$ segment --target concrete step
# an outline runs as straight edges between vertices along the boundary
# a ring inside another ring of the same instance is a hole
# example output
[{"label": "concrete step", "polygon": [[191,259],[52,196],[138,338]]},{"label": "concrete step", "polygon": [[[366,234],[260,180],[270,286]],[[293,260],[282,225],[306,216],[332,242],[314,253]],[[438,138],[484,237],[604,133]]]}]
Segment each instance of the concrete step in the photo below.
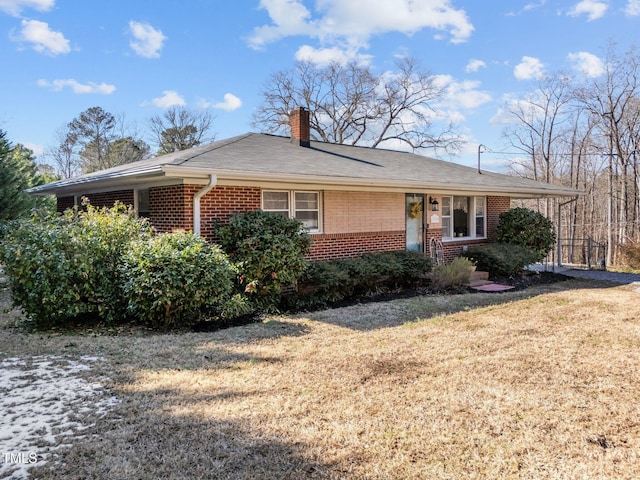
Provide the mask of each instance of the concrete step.
[{"label": "concrete step", "polygon": [[486,285],[495,283],[488,280],[489,276],[489,272],[479,271],[474,271],[471,273],[470,280],[467,286],[473,287]]},{"label": "concrete step", "polygon": [[483,280],[488,280],[489,276],[489,272],[479,271],[473,271],[472,273],[471,271],[470,281]]}]

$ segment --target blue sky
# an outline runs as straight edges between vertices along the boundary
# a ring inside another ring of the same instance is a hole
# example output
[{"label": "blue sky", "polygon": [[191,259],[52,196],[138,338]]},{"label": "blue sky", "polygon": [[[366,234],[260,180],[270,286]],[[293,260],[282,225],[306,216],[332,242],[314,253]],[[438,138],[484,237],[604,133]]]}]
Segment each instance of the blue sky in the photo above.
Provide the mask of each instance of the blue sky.
[{"label": "blue sky", "polygon": [[[97,105],[143,130],[147,120],[173,105],[211,109],[215,116],[214,129],[218,140],[251,131],[251,114],[261,101],[260,92],[271,73],[292,67],[298,58],[315,62],[358,60],[370,64],[376,72],[393,71],[397,56],[414,56],[447,87],[447,97],[437,106],[444,118],[453,118],[467,143],[463,154],[452,160],[474,166],[479,143],[497,152],[506,150],[501,135],[505,122],[503,113],[506,103],[533,90],[541,76],[564,70],[577,81],[602,75],[604,53],[610,41],[617,42],[620,54],[633,44],[640,46],[640,0],[491,0],[184,0],[178,1],[159,0],[0,0],[0,47],[3,73],[0,77],[0,125],[13,143],[23,143],[39,155],[56,143],[55,132],[87,108]],[[488,152],[482,156],[488,168],[499,169],[497,161],[505,157]]]}]

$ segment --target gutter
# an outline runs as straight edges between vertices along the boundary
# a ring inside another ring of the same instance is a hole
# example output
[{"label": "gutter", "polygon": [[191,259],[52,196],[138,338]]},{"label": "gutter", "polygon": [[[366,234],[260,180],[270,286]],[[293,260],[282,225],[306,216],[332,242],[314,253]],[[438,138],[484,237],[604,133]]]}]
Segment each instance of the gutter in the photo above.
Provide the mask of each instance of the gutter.
[{"label": "gutter", "polygon": [[[217,169],[217,175],[225,181],[277,182],[307,184],[316,186],[321,185],[326,186],[390,188],[407,191],[411,190],[420,191],[434,191],[445,194],[456,194],[460,192],[471,193],[476,192],[481,193],[506,195],[516,198],[572,197],[581,192],[550,184],[545,184],[520,187],[516,184],[502,186],[496,185],[473,185],[452,182],[440,183],[400,180],[394,180],[375,178],[368,179],[364,178],[331,176],[323,175],[286,174],[269,172],[224,170]],[[186,178],[189,174],[196,177],[211,175],[211,168],[164,166],[162,170],[166,177]],[[491,178],[490,172],[484,172],[483,177]]]},{"label": "gutter", "polygon": [[201,218],[200,199],[215,187],[217,183],[217,178],[216,174],[210,174],[208,184],[203,188],[194,194],[193,203],[193,233],[199,236],[201,232]]}]

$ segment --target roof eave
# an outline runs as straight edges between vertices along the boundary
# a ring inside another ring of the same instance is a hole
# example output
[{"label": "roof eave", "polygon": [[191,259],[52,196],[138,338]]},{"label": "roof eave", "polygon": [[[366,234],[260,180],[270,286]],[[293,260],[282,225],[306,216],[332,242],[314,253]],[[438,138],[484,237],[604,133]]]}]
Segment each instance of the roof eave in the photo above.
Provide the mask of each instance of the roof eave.
[{"label": "roof eave", "polygon": [[582,193],[574,190],[549,184],[543,188],[533,188],[527,187],[519,188],[494,186],[490,187],[460,183],[442,183],[381,179],[365,179],[354,177],[346,177],[288,174],[264,172],[247,172],[228,170],[172,166],[166,165],[162,169],[166,176],[173,177],[205,178],[214,172],[220,180],[257,181],[269,181],[273,182],[346,187],[352,186],[360,188],[365,187],[398,189],[402,190],[431,191],[443,194],[465,192],[471,193],[494,194],[519,198],[563,197],[574,196]]}]

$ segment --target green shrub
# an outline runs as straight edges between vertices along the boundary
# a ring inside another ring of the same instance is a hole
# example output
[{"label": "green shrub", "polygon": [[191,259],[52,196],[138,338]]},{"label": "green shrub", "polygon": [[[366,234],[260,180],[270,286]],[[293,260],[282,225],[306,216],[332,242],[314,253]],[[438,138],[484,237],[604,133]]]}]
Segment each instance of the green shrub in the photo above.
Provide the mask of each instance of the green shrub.
[{"label": "green shrub", "polygon": [[456,257],[451,263],[444,265],[437,265],[429,275],[431,282],[431,288],[437,291],[444,291],[454,289],[458,289],[463,286],[469,284],[472,270],[473,270],[473,264],[469,259],[462,257]]},{"label": "green shrub", "polygon": [[526,266],[536,262],[539,258],[539,254],[519,245],[500,243],[493,243],[470,247],[465,253],[461,254],[477,265],[478,270],[489,272],[490,276],[511,276],[522,272]]},{"label": "green shrub", "polygon": [[526,248],[536,253],[537,257],[535,261],[540,261],[550,252],[554,245],[556,240],[556,236],[552,222],[546,217],[540,213],[526,208],[517,207],[509,210],[499,215],[499,222],[496,231],[496,239],[498,242],[518,245]]},{"label": "green shrub", "polygon": [[217,225],[216,230],[221,246],[237,266],[240,273],[239,282],[243,291],[249,295],[260,310],[275,310],[280,300],[282,289],[293,286],[307,265],[304,255],[310,251],[311,237],[304,232],[301,222],[284,216],[258,210],[250,212],[233,215],[228,225]]},{"label": "green shrub", "polygon": [[0,248],[0,260],[3,264],[14,304],[20,307],[25,314],[36,322],[36,326],[50,325],[88,316],[112,322],[122,320],[126,313],[126,303],[122,294],[121,262],[123,253],[134,239],[147,238],[152,234],[146,221],[134,217],[133,213],[120,203],[110,209],[85,205],[85,210],[69,210],[62,216],[33,217],[29,219],[17,221],[7,232]]},{"label": "green shrub", "polygon": [[640,243],[627,243],[619,246],[618,261],[617,263],[621,266],[634,270],[640,270]]},{"label": "green shrub", "polygon": [[312,262],[299,280],[297,291],[287,299],[291,308],[299,308],[311,306],[323,305],[359,295],[365,295],[404,287],[415,286],[424,281],[431,268],[431,259],[420,252],[400,251],[390,252],[371,253],[355,258]]},{"label": "green shrub", "polygon": [[133,243],[124,256],[122,273],[127,279],[124,285],[124,291],[128,304],[129,313],[138,321],[162,329],[186,326],[198,320],[199,314],[206,310],[219,315],[225,303],[231,298],[235,273],[228,258],[219,247],[210,245],[202,238],[191,233],[165,233],[147,240]]}]

